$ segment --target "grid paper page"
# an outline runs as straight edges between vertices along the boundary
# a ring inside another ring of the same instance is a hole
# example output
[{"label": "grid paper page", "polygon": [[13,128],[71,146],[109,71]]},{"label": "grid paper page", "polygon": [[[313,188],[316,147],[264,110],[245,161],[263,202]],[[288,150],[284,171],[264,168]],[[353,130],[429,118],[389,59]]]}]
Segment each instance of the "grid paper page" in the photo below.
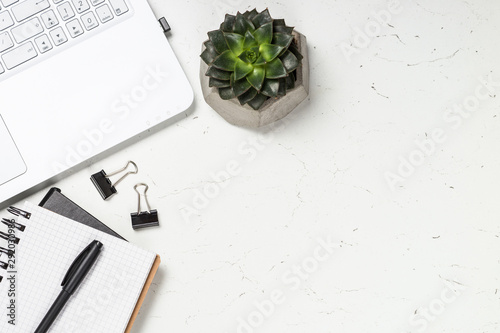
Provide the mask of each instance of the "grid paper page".
[{"label": "grid paper page", "polygon": [[18,259],[18,281],[17,286],[18,296],[17,323],[15,330],[3,320],[0,324],[0,332],[33,332],[41,321],[61,290],[61,282],[72,262],[87,245],[95,239],[103,243],[101,254],[83,282],[70,299],[50,329],[50,333],[123,333],[133,311],[156,256],[153,252],[143,250],[127,242],[61,216],[40,207],[26,203],[23,209],[33,214],[29,220],[21,219],[21,223],[26,224],[26,231],[20,236],[21,240],[16,251]]}]

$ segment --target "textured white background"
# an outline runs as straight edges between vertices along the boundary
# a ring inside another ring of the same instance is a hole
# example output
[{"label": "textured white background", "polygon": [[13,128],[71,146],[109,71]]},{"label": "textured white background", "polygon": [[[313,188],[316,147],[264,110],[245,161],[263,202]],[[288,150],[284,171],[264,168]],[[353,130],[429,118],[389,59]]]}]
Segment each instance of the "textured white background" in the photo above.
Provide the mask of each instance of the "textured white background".
[{"label": "textured white background", "polygon": [[[498,92],[490,93],[470,116],[454,127],[443,119],[448,109],[474,95],[480,79],[490,74],[500,82],[500,49],[498,42],[500,2],[492,0],[401,1],[402,11],[396,15],[348,61],[340,48],[346,45],[360,46],[357,33],[376,22],[372,13],[388,9],[386,1],[320,1],[246,2],[239,0],[199,0],[177,1],[149,0],[157,16],[165,16],[172,27],[169,39],[195,91],[195,103],[184,117],[57,183],[64,193],[135,244],[158,252],[164,260],[136,323],[133,332],[319,332],[440,332],[469,333],[500,332],[500,226],[499,163],[500,121]],[[229,125],[204,103],[199,84],[199,53],[207,31],[217,28],[225,13],[254,8],[261,10],[269,6],[272,16],[284,19],[308,37],[311,73],[310,96],[290,115],[280,131],[242,129]],[[93,172],[117,169],[130,158],[139,165],[140,173],[123,181],[118,187],[119,194],[104,203],[88,179]],[[402,157],[407,159],[436,128],[442,130],[446,137],[394,191],[384,178],[387,172],[396,173]],[[128,214],[136,209],[136,196],[131,187],[140,180],[149,184],[150,204],[160,212],[161,227],[133,232]],[[338,244],[326,260],[313,267],[318,238]],[[259,315],[255,302],[268,302],[274,289],[283,293],[284,302]],[[215,181],[210,174],[224,171],[229,162],[239,166],[228,181]],[[311,264],[311,273],[298,278],[294,265]],[[187,220],[182,213],[197,197],[198,210]],[[207,189],[219,192],[206,202],[200,201],[196,194]],[[29,198],[38,203],[46,189]],[[460,282],[452,285],[457,295],[446,285],[446,280]],[[249,316],[254,326],[242,328]]]}]

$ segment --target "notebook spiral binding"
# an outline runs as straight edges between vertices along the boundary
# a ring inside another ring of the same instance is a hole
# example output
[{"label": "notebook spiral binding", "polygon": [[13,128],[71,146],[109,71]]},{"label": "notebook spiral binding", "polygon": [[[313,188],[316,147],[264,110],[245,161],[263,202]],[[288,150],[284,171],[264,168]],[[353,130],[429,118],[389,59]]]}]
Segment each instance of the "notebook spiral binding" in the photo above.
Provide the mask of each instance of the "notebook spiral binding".
[{"label": "notebook spiral binding", "polygon": [[[0,246],[0,270],[4,270],[6,271],[11,268],[15,267],[15,249],[16,245],[20,243],[20,238],[16,237],[16,233],[12,232],[12,230],[23,232],[25,231],[26,226],[22,224],[14,218],[2,218],[1,222],[9,228],[9,232],[0,231],[0,238],[1,238],[7,241],[6,247]],[[15,217],[21,217],[27,219],[31,218],[31,213],[25,211],[15,207],[11,206],[6,210],[10,213]],[[0,274],[0,283],[3,279],[3,276],[4,275]],[[6,261],[2,260],[5,256],[7,259]]]}]

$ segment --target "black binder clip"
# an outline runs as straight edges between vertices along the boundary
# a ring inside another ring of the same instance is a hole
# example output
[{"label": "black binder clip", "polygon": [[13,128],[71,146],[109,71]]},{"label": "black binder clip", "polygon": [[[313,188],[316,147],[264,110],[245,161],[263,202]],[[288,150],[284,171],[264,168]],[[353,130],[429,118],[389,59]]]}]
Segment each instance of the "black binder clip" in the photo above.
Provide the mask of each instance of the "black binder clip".
[{"label": "black binder clip", "polygon": [[[138,193],[138,207],[137,212],[131,213],[132,226],[134,230],[142,228],[155,226],[159,226],[158,214],[157,210],[151,210],[146,194],[149,186],[143,183],[139,183],[134,186],[134,190]],[[147,211],[141,211],[141,196],[137,188],[139,186],[145,186],[144,194],[144,198],[147,206]]]},{"label": "black binder clip", "polygon": [[8,266],[8,263],[1,261],[0,262],[0,268],[3,268],[1,269],[7,270]]},{"label": "black binder clip", "polygon": [[[117,193],[115,186],[123,180],[127,176],[130,174],[135,174],[138,172],[138,168],[136,164],[132,161],[128,161],[126,165],[121,169],[108,174],[103,170],[99,172],[92,175],[91,180],[102,197],[105,200]],[[126,173],[119,179],[115,182],[111,184],[109,177],[113,176],[119,173],[125,171],[128,167],[130,163],[135,167],[135,171],[130,171]]]}]

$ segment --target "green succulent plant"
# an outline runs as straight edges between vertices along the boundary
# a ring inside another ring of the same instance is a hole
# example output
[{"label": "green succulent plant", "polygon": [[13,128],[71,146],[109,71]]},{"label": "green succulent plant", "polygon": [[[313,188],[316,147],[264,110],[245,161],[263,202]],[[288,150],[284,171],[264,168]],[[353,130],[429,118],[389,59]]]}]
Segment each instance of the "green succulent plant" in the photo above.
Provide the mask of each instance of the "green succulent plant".
[{"label": "green succulent plant", "polygon": [[205,49],[201,55],[202,60],[209,66],[205,75],[209,76],[209,86],[218,88],[219,96],[226,101],[236,97],[242,105],[248,103],[253,109],[258,110],[268,98],[277,98],[286,94],[287,90],[295,88],[296,70],[299,66],[303,57],[299,51],[292,35],[293,27],[288,27],[283,19],[273,19],[267,9],[259,13],[255,8],[242,14],[232,15],[226,14],[225,19],[218,30],[208,32],[209,40],[204,43]]}]

